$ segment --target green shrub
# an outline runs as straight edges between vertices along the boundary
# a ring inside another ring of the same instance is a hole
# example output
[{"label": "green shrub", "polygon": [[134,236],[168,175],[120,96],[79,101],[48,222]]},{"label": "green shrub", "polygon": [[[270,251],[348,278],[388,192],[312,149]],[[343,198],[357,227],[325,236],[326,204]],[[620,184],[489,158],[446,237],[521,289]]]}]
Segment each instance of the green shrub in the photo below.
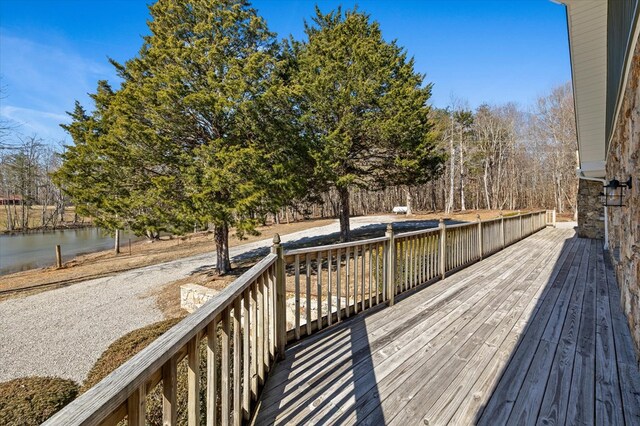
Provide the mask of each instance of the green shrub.
[{"label": "green shrub", "polygon": [[26,377],[0,383],[0,424],[7,426],[18,425],[22,426],[37,425],[42,423],[74,399],[78,393],[78,384],[71,380],[53,377]]},{"label": "green shrub", "polygon": [[82,394],[147,346],[180,321],[183,318],[176,318],[158,322],[133,331],[123,336],[111,344],[100,357],[89,372],[87,377],[80,390]]}]

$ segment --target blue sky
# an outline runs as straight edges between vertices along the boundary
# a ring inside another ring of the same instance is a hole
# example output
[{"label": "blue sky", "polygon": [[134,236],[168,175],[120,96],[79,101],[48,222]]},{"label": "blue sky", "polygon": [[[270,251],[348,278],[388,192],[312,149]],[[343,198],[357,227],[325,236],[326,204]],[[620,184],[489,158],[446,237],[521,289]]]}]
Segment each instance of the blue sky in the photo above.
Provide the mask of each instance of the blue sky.
[{"label": "blue sky", "polygon": [[[317,1],[321,9],[327,12],[340,5],[346,8],[357,7],[379,22],[385,39],[395,39],[415,58],[416,70],[427,75],[425,81],[434,83],[432,104],[440,108],[449,105],[453,96],[468,101],[469,106],[475,107],[484,102],[493,103],[516,102],[525,108],[555,86],[570,80],[570,68],[564,7],[548,0],[395,0],[331,1]],[[66,114],[77,100],[90,109],[87,93],[95,91],[97,79],[107,79],[116,85],[117,79],[107,57],[122,61],[135,56],[142,43],[141,36],[147,33],[148,0],[1,0],[0,5],[0,71],[3,97],[0,101],[0,115],[20,124],[20,132],[27,135],[37,134],[48,141],[70,140],[58,124],[68,121]],[[303,38],[303,20],[312,17],[316,2],[297,0],[255,0],[253,4],[280,38],[293,34],[297,38]]]}]

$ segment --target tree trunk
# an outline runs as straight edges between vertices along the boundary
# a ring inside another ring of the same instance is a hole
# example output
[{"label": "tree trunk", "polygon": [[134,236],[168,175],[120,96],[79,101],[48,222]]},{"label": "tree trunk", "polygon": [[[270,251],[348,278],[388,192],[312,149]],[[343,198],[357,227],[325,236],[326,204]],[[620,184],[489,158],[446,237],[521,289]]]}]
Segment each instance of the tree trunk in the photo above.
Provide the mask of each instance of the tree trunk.
[{"label": "tree trunk", "polygon": [[340,225],[340,238],[341,242],[349,241],[350,237],[350,224],[349,217],[350,219],[349,196],[349,191],[347,187],[342,187],[338,189],[340,200],[340,213],[339,217]]},{"label": "tree trunk", "polygon": [[28,228],[28,211],[26,210],[26,206],[23,201],[22,208],[22,231],[26,231]]},{"label": "tree trunk", "polygon": [[486,207],[488,210],[491,209],[489,194],[488,185],[488,164],[485,160],[484,169],[483,181],[484,185],[485,199]]},{"label": "tree trunk", "polygon": [[455,150],[453,140],[453,135],[450,138],[450,170],[449,172],[450,176],[449,199],[444,212],[449,213],[454,209],[454,201],[455,179]]},{"label": "tree trunk", "polygon": [[465,174],[464,165],[463,134],[463,130],[461,126],[459,146],[460,154],[459,152],[460,182],[460,199],[461,211],[466,211],[465,200],[465,195],[464,191],[465,187]]},{"label": "tree trunk", "polygon": [[59,221],[60,223],[64,223],[65,221],[65,205],[64,196],[62,195],[60,196],[59,213]]},{"label": "tree trunk", "polygon": [[406,215],[409,216],[413,215],[412,210],[412,197],[407,189],[406,201],[407,209]]},{"label": "tree trunk", "polygon": [[228,224],[224,223],[223,225],[216,225],[214,233],[217,259],[217,264],[216,268],[219,275],[225,275],[231,271],[231,266],[229,254],[229,243],[228,245],[229,231]]},{"label": "tree trunk", "polygon": [[120,233],[119,229],[116,229],[115,232],[115,239],[114,250],[115,254],[119,254],[120,252]]}]

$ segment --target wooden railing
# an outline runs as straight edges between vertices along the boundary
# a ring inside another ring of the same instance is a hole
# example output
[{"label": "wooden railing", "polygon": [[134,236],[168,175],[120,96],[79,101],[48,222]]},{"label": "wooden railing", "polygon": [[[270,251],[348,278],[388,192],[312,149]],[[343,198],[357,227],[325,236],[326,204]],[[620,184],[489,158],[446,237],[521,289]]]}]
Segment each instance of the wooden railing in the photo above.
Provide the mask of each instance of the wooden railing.
[{"label": "wooden railing", "polygon": [[[187,399],[186,416],[189,425],[239,425],[250,418],[268,374],[278,360],[284,357],[285,345],[382,303],[392,305],[397,295],[433,281],[481,259],[545,227],[551,218],[547,212],[540,211],[495,219],[446,226],[442,219],[437,228],[395,234],[390,224],[384,237],[354,242],[284,251],[276,234],[272,252],[202,307],[169,330],[158,339],[47,421],[47,425],[115,424],[126,419],[129,425],[145,425],[147,395],[157,386],[161,386],[163,424],[177,425],[178,363],[187,358]],[[201,390],[201,373],[206,376]],[[205,406],[200,406],[202,393]]]},{"label": "wooden railing", "polygon": [[[200,424],[205,416],[207,425],[238,423],[248,419],[267,375],[280,355],[284,353],[284,321],[279,319],[283,311],[284,294],[276,289],[276,282],[283,282],[282,250],[277,242],[272,252],[201,308],[183,320],[45,423],[52,425],[116,424],[126,417],[129,425],[145,425],[146,397],[158,384],[162,387],[164,425],[177,425],[177,365],[186,356],[188,365],[188,397],[187,416],[189,425]],[[200,370],[202,348],[206,358],[206,408],[201,410]]]},{"label": "wooden railing", "polygon": [[284,255],[286,290],[288,301],[287,342],[293,342],[360,312],[384,302],[392,306],[396,295],[441,278],[526,237],[548,225],[545,210],[484,221],[447,225],[441,220],[437,228],[395,234],[390,224],[384,237],[327,246],[312,247],[286,251]]}]

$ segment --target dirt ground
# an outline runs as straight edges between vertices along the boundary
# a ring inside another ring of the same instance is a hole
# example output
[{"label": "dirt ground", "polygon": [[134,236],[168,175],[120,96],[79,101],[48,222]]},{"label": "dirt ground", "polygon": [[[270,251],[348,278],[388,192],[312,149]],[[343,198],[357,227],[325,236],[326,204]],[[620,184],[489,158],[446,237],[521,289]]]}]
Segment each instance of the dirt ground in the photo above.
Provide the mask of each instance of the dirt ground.
[{"label": "dirt ground", "polygon": [[[213,234],[206,232],[201,232],[182,237],[164,238],[156,242],[140,241],[131,244],[131,249],[125,244],[118,255],[111,250],[80,256],[65,263],[61,269],[50,268],[30,270],[2,276],[0,281],[0,291],[22,289],[37,286],[64,285],[112,275],[116,273],[209,252],[214,253]],[[231,247],[255,241],[271,238],[277,233],[283,235],[330,224],[336,219],[316,219],[287,224],[271,225],[258,228],[260,235],[240,240],[232,232],[229,243]],[[409,217],[397,215],[399,221],[409,220],[413,221],[447,219],[462,221],[476,221],[479,214],[482,220],[498,217],[501,212],[497,210],[468,210],[463,213],[459,212],[448,214],[441,212],[419,213]],[[250,259],[239,265],[234,265],[234,272],[226,276],[219,276],[209,272],[189,277],[188,282],[195,283],[216,289],[222,289],[249,268],[258,259]],[[155,294],[158,304],[168,317],[185,314],[179,309],[179,300],[175,296],[184,280],[179,280],[164,286]],[[368,231],[354,233],[354,239],[363,239],[373,237]],[[319,244],[332,244],[337,237],[333,235],[317,243]],[[505,216],[514,212],[502,211]],[[558,217],[559,221],[565,218]],[[11,297],[6,295],[0,298]]]}]

